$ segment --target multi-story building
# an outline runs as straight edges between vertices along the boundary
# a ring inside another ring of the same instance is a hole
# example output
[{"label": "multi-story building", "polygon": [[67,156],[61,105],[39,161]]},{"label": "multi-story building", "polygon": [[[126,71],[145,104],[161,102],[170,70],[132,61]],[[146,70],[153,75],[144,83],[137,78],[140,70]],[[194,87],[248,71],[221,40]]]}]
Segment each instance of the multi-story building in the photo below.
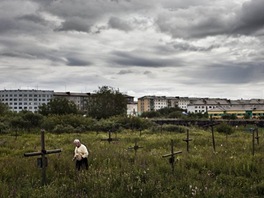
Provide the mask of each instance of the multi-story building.
[{"label": "multi-story building", "polygon": [[[76,105],[78,110],[85,112],[86,111],[87,103],[89,102],[90,96],[91,98],[93,94],[91,93],[83,93],[65,92],[54,92],[54,98],[65,98],[70,101],[74,102]],[[127,103],[127,114],[130,115],[137,115],[137,104],[138,103],[134,102],[134,98],[135,97],[124,94],[125,99],[126,97]]]},{"label": "multi-story building", "polygon": [[164,108],[168,107],[169,108],[179,107],[180,108],[186,110],[188,105],[191,103],[196,100],[196,98],[180,97],[179,96],[175,97],[157,96],[144,96],[140,98],[138,98],[138,113],[140,114],[144,112],[151,111],[155,111]]},{"label": "multi-story building", "polygon": [[234,100],[215,98],[206,98],[202,99],[202,98],[195,101],[188,105],[187,110],[188,113],[207,113],[216,117],[220,117],[224,114],[228,113],[229,114],[235,114],[239,117],[244,116],[245,112],[251,117],[254,117],[255,115],[260,116],[264,105],[264,100],[260,99],[240,100]]},{"label": "multi-story building", "polygon": [[142,96],[144,97],[138,98],[138,102],[137,106],[138,112],[139,115],[143,113],[143,112],[154,111],[154,100],[155,96]]},{"label": "multi-story building", "polygon": [[237,105],[233,106],[229,106],[224,109],[222,108],[217,107],[213,109],[208,110],[208,115],[209,117],[212,116],[212,118],[222,118],[222,116],[227,114],[234,115],[238,118],[243,118],[247,117],[251,119],[252,118],[256,118],[263,117],[264,115],[264,105],[259,105],[255,107],[254,107],[251,105]]},{"label": "multi-story building", "polygon": [[217,107],[222,108],[222,109],[230,105],[230,100],[217,98],[200,98],[193,101],[187,105],[187,112],[190,113],[204,113],[211,109],[213,109]]},{"label": "multi-story building", "polygon": [[91,95],[91,93],[81,93],[65,92],[54,92],[54,96],[52,97],[57,98],[65,98],[70,101],[74,102],[78,110],[83,111],[85,111],[86,105],[89,100],[89,99]]},{"label": "multi-story building", "polygon": [[0,98],[1,102],[8,105],[11,111],[18,112],[24,110],[33,112],[37,112],[42,104],[46,104],[52,99],[53,95],[54,92],[50,90],[33,90],[35,89],[29,90],[23,90],[20,89],[16,90],[0,90]]}]

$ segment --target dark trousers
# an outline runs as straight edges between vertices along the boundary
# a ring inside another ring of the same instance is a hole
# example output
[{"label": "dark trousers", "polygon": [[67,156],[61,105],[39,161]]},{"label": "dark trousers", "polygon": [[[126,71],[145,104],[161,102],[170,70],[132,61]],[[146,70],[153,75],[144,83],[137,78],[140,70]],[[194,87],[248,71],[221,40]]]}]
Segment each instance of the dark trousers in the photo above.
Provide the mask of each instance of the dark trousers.
[{"label": "dark trousers", "polygon": [[82,168],[80,167],[84,167],[87,171],[88,169],[88,159],[87,158],[83,158],[80,160],[76,160],[76,168],[78,171]]}]

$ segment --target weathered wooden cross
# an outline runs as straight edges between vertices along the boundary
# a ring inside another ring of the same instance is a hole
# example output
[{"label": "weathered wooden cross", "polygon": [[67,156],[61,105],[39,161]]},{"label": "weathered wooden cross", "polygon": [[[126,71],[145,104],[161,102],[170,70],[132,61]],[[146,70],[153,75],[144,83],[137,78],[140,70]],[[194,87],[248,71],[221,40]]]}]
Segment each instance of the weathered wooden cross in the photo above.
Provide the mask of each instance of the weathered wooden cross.
[{"label": "weathered wooden cross", "polygon": [[57,153],[61,152],[61,149],[50,150],[46,150],[45,147],[45,143],[44,130],[41,130],[41,151],[39,152],[24,153],[25,158],[26,157],[36,156],[40,156],[42,157],[37,159],[38,168],[39,166],[42,170],[42,185],[45,185],[46,183],[46,169],[48,162],[47,164],[47,159],[46,155],[49,154]]},{"label": "weathered wooden cross", "polygon": [[137,153],[138,148],[139,149],[144,147],[141,146],[138,146],[137,141],[136,139],[135,144],[133,147],[130,147],[127,149],[132,150],[132,148],[135,152],[135,157]]},{"label": "weathered wooden cross", "polygon": [[258,146],[259,144],[259,140],[260,136],[259,138],[258,128],[255,128],[256,134],[255,140],[256,138],[257,141]]},{"label": "weathered wooden cross", "polygon": [[259,144],[259,140],[258,129],[256,128],[251,128],[249,129],[252,134],[252,154],[254,157],[255,151],[255,138],[257,140],[257,144]]},{"label": "weathered wooden cross", "polygon": [[218,125],[217,124],[213,122],[212,115],[210,115],[210,124],[212,136],[212,140],[214,152],[216,151],[215,139],[214,134],[214,125]]},{"label": "weathered wooden cross", "polygon": [[189,130],[187,130],[187,135],[186,139],[183,139],[183,142],[184,140],[187,144],[187,152],[189,152],[189,141],[191,141],[193,140],[189,138]]},{"label": "weathered wooden cross", "polygon": [[113,141],[117,141],[120,139],[116,138],[112,138],[111,136],[111,132],[109,129],[108,134],[108,138],[104,139],[101,139],[101,141],[108,141],[108,143],[112,142]]},{"label": "weathered wooden cross", "polygon": [[180,151],[174,152],[174,143],[172,139],[171,141],[171,153],[170,154],[166,154],[162,156],[163,158],[167,157],[171,157],[169,159],[169,163],[171,164],[172,172],[174,172],[174,167],[175,159],[175,155],[182,153],[182,151]]}]

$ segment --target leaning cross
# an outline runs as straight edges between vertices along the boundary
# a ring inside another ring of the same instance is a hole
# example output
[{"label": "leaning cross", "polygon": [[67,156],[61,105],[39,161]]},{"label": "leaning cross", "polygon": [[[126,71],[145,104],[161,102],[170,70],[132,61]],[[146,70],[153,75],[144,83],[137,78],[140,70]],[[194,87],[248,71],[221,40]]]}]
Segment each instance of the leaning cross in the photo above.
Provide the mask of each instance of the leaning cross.
[{"label": "leaning cross", "polygon": [[212,136],[212,140],[214,152],[216,152],[215,138],[214,133],[214,125],[218,125],[217,124],[213,122],[213,119],[211,114],[210,116],[210,123]]},{"label": "leaning cross", "polygon": [[162,156],[163,158],[167,157],[171,157],[169,159],[169,163],[171,164],[172,172],[174,172],[174,167],[175,159],[175,155],[178,154],[182,153],[182,151],[180,151],[174,152],[173,146],[174,148],[174,143],[172,139],[171,141],[171,153],[170,154],[166,154]]},{"label": "leaning cross", "polygon": [[47,161],[47,157],[44,155],[50,154],[57,153],[61,152],[61,149],[50,150],[46,150],[45,147],[45,143],[44,130],[41,130],[41,151],[39,152],[24,153],[24,156],[27,157],[36,156],[40,156],[41,154],[41,158],[38,158],[37,161],[39,167],[42,168],[42,185],[45,185],[46,183],[46,173]]},{"label": "leaning cross", "polygon": [[118,138],[112,138],[111,135],[111,131],[108,131],[108,133],[109,137],[105,139],[101,139],[101,141],[108,141],[108,143],[112,142],[113,141],[118,141]]}]

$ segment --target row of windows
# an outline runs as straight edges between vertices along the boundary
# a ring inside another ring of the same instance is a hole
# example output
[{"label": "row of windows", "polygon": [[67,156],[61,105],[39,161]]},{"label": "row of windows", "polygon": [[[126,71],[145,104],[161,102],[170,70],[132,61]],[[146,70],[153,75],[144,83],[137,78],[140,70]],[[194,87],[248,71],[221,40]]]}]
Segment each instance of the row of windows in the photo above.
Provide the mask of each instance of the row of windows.
[{"label": "row of windows", "polygon": [[20,107],[13,107],[15,108],[10,107],[10,109],[16,109],[14,110],[19,109],[26,109],[24,110],[29,109],[36,109],[34,110],[38,109],[38,107],[34,107],[34,108],[30,106],[31,107],[24,107],[18,106]]},{"label": "row of windows", "polygon": [[14,102],[16,103],[9,102],[11,103],[4,103],[7,105],[41,105],[44,103],[32,103],[34,104],[30,103],[26,103],[28,102],[22,103],[23,102],[19,103]]},{"label": "row of windows", "polygon": [[2,97],[51,97],[51,95],[41,94],[43,95],[39,94],[40,95],[36,94],[13,94],[15,95],[11,94],[6,94],[4,95],[4,94],[0,96]]},{"label": "row of windows", "polygon": [[[200,108],[204,108],[208,107],[209,109],[218,107],[216,106],[196,106],[194,107],[195,109]],[[223,108],[224,108],[224,106],[220,106]]]},{"label": "row of windows", "polygon": [[34,100],[32,98],[26,99],[28,98],[25,98],[22,100],[22,98],[16,99],[18,98],[14,98],[14,100],[11,98],[9,99],[5,98],[7,99],[2,99],[2,101],[45,101],[50,101],[50,99],[43,99],[45,98],[41,99],[34,98]]}]

